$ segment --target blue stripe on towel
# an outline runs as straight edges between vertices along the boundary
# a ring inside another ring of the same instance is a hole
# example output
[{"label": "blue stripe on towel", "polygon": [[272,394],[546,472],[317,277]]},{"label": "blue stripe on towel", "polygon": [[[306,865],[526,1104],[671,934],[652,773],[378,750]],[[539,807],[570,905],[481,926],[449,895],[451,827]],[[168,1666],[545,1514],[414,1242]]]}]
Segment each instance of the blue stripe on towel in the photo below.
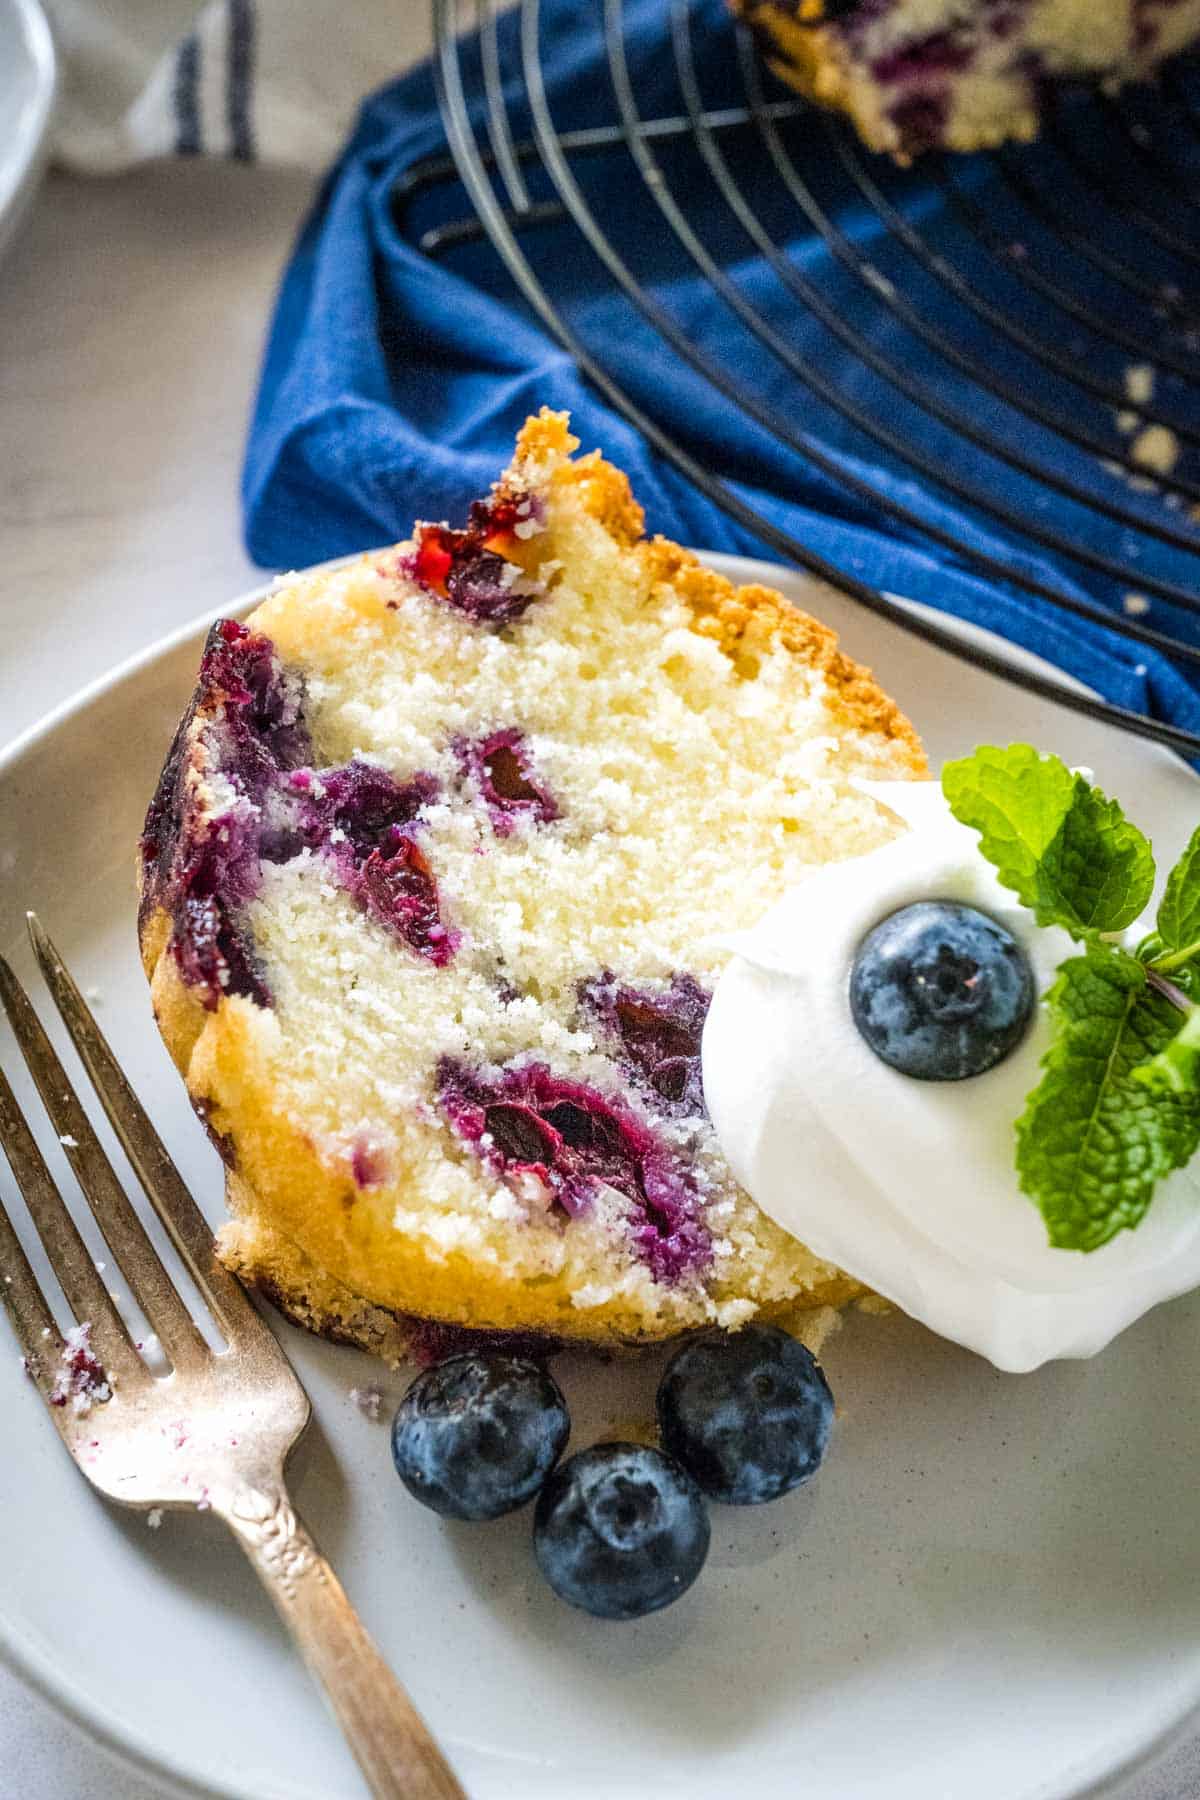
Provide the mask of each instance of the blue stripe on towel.
[{"label": "blue stripe on towel", "polygon": [[227,120],[230,144],[229,155],[238,161],[254,161],[255,151],[251,112],[251,100],[256,48],[256,18],[253,0],[229,0],[229,22],[227,52]]},{"label": "blue stripe on towel", "polygon": [[193,33],[180,44],[176,57],[173,99],[176,127],[175,151],[179,155],[198,155],[202,148],[199,106],[199,89],[201,58],[201,49],[198,36]]}]

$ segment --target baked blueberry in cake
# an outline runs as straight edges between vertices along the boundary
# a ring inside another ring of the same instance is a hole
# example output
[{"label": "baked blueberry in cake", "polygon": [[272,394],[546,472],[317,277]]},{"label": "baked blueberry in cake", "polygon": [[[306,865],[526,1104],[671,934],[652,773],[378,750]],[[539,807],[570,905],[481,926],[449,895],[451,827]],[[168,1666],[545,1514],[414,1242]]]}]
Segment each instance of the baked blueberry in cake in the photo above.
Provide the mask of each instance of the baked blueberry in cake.
[{"label": "baked blueberry in cake", "polygon": [[226,1167],[231,1218],[219,1241],[227,1265],[310,1326],[389,1354],[463,1328],[608,1342],[649,1339],[846,1301],[857,1285],[771,1222],[735,1183],[706,1113],[698,1050],[712,986],[727,958],[718,935],[750,927],[812,867],[879,847],[903,827],[856,779],[923,776],[923,752],[905,717],[823,626],[762,586],[736,587],[666,540],[647,538],[624,476],[596,454],[574,459],[566,418],[544,412],[523,427],[512,465],[461,528],[419,524],[410,541],[328,571],[284,577],[247,621],[217,624],[147,817],[141,848],[140,940],[159,1025]]},{"label": "baked blueberry in cake", "polygon": [[1200,0],[731,0],[734,7],[754,28],[777,75],[809,97],[848,114],[867,146],[906,159],[929,147],[969,150],[1036,136],[1044,84],[1065,77],[1117,84],[1147,77],[1159,63],[1200,36]]}]

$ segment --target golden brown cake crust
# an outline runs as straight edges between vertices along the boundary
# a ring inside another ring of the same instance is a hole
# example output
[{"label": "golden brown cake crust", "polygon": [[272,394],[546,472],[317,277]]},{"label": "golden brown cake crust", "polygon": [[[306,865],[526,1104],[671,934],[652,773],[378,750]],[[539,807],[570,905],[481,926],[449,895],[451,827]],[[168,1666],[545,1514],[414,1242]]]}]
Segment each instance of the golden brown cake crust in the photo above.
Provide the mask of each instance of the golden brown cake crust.
[{"label": "golden brown cake crust", "polygon": [[[296,1325],[332,1343],[356,1347],[393,1364],[414,1359],[423,1363],[483,1341],[502,1341],[510,1347],[518,1338],[529,1352],[562,1347],[568,1340],[544,1330],[516,1328],[494,1332],[453,1319],[418,1316],[375,1305],[354,1293],[317,1265],[299,1245],[264,1223],[262,1204],[242,1180],[226,1171],[226,1200],[231,1219],[218,1234],[218,1251],[225,1266],[247,1286],[254,1289]],[[763,1308],[758,1316],[800,1335],[815,1354],[833,1326],[830,1316],[854,1300],[875,1301],[860,1284],[844,1276],[824,1288],[819,1297]],[[644,1348],[646,1340],[613,1333],[597,1347],[626,1350]],[[593,1339],[575,1339],[576,1347],[586,1347]]]},{"label": "golden brown cake crust", "polygon": [[[691,609],[697,631],[714,639],[735,664],[771,641],[781,643],[804,663],[820,672],[833,691],[840,723],[890,739],[912,778],[927,775],[928,766],[918,734],[896,703],[880,687],[870,671],[839,650],[837,633],[770,588],[756,583],[739,586],[701,562],[694,553],[661,536],[644,540],[644,511],[632,495],[627,476],[594,452],[555,468],[554,483],[575,488],[589,513],[621,544],[637,550],[652,580],[669,583]],[[563,415],[544,411],[528,420],[518,435],[514,471],[538,468],[548,456],[570,455],[579,446]]]},{"label": "golden brown cake crust", "polygon": [[837,35],[821,23],[825,9],[822,0],[797,0],[790,13],[778,0],[729,0],[730,8],[751,27],[772,72],[788,86],[826,108],[848,112],[869,148],[894,151],[899,161],[909,160],[901,153],[896,133],[878,130],[874,120],[855,111],[845,49]]},{"label": "golden brown cake crust", "polygon": [[[231,1268],[310,1328],[394,1358],[412,1341],[412,1316],[470,1328],[537,1332],[552,1338],[623,1344],[674,1333],[679,1324],[648,1324],[644,1311],[621,1291],[581,1312],[566,1273],[522,1286],[506,1270],[453,1248],[432,1257],[421,1241],[396,1232],[390,1196],[356,1185],[347,1170],[318,1155],[312,1135],[275,1103],[268,1052],[277,1019],[245,994],[225,994],[207,1006],[183,977],[172,943],[173,922],[150,881],[144,884],[138,932],[158,1026],[203,1121],[226,1161],[232,1219],[221,1235],[221,1253]],[[639,560],[651,595],[666,583],[690,610],[696,632],[710,639],[748,676],[769,645],[780,646],[824,677],[831,723],[870,737],[874,772],[907,779],[927,772],[921,745],[909,723],[868,672],[841,654],[833,632],[760,584],[738,587],[665,539],[642,539],[642,515],[624,475],[596,453],[568,462],[561,460],[577,447],[563,416],[544,412],[523,427],[511,471],[496,485],[498,494],[551,486],[578,504],[629,555]],[[796,1273],[748,1309],[760,1317],[794,1319],[798,1308],[839,1306],[863,1291],[859,1284],[815,1258],[757,1215],[785,1270],[794,1259]],[[175,788],[182,806],[204,786],[203,708],[194,701],[173,748]],[[167,838],[180,820],[159,817],[159,828]]]},{"label": "golden brown cake crust", "polygon": [[844,52],[836,34],[821,23],[825,12],[823,0],[796,0],[790,14],[778,0],[730,0],[731,9],[760,34],[771,70],[787,84],[824,105],[838,108],[845,104],[847,86],[844,70]]}]

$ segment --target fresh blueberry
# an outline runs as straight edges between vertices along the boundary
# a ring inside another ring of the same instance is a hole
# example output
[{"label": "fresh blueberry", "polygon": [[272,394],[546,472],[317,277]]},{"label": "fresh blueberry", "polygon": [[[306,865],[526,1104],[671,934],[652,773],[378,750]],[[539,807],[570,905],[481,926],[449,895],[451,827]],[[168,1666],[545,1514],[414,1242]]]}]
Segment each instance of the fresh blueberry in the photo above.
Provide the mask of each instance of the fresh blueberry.
[{"label": "fresh blueberry", "polygon": [[633,1443],[600,1444],[576,1454],[552,1473],[539,1496],[534,1519],[534,1551],[543,1575],[561,1599],[600,1618],[627,1620],[661,1609],[682,1595],[700,1572],[709,1548],[710,1526],[702,1495],[687,1471],[659,1451]]},{"label": "fresh blueberry", "polygon": [[733,1335],[711,1332],[684,1345],[669,1362],[658,1389],[657,1410],[663,1446],[686,1467],[708,1496],[730,1504],[757,1504],[774,1500],[812,1477],[824,1457],[833,1419],[833,1397],[812,1353],[784,1331],[768,1326],[748,1326]]},{"label": "fresh blueberry", "polygon": [[1035,1008],[1034,978],[1024,949],[1002,925],[976,908],[950,901],[928,901],[909,905],[890,915],[869,933],[855,956],[850,979],[850,1006],[858,1031],[878,1057],[902,1073],[923,1081],[959,1080],[983,1073],[1007,1056],[1024,1036]]},{"label": "fresh blueberry", "polygon": [[392,1425],[392,1450],[397,1472],[415,1498],[445,1517],[473,1521],[494,1519],[523,1505],[535,1495],[566,1445],[570,1420],[563,1395],[550,1375],[536,1362],[508,1354],[472,1354],[458,1355],[419,1375],[405,1394]]}]

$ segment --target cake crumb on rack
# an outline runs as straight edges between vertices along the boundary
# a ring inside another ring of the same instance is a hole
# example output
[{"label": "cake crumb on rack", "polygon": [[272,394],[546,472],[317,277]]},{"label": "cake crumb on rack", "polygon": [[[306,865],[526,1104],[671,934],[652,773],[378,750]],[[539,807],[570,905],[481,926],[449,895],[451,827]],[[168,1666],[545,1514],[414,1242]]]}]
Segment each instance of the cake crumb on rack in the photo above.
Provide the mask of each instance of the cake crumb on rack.
[{"label": "cake crumb on rack", "polygon": [[1133,440],[1130,446],[1130,456],[1139,466],[1162,476],[1172,474],[1180,453],[1179,439],[1169,427],[1159,424],[1151,424],[1146,426]]}]

